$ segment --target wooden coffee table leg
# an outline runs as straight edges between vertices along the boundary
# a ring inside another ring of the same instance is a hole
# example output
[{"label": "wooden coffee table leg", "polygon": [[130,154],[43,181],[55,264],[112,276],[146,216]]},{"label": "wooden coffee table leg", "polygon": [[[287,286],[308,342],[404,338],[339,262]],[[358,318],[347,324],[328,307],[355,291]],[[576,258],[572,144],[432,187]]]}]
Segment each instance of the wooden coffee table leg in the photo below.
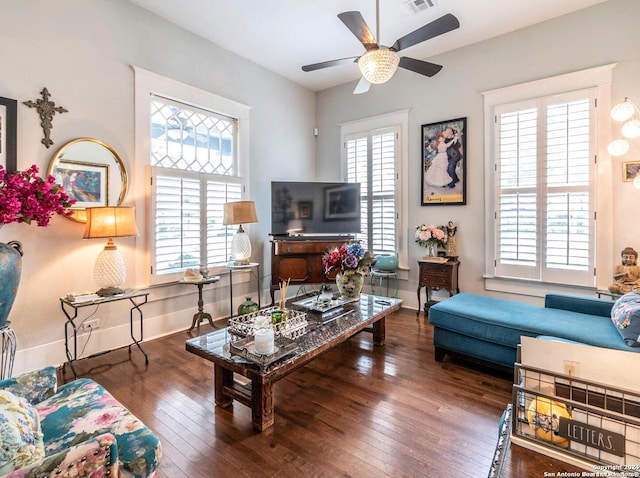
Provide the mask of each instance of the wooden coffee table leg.
[{"label": "wooden coffee table leg", "polygon": [[381,346],[385,345],[385,317],[382,318],[375,322],[374,322],[372,326],[373,330],[373,344]]},{"label": "wooden coffee table leg", "polygon": [[254,379],[252,382],[252,417],[254,428],[261,431],[273,425],[275,420],[274,412],[273,391],[273,386],[272,382],[261,382],[260,380]]},{"label": "wooden coffee table leg", "polygon": [[233,372],[224,368],[218,364],[214,364],[214,392],[216,405],[225,408],[231,405],[233,401],[233,399],[224,393],[224,387],[232,387],[234,382]]}]

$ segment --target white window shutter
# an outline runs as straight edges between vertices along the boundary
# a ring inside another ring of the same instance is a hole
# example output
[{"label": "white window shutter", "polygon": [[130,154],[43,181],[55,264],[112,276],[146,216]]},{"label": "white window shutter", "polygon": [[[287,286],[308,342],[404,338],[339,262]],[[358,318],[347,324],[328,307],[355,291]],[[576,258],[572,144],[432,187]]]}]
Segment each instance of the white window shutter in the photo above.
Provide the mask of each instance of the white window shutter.
[{"label": "white window shutter", "polygon": [[565,95],[550,97],[512,105],[503,105],[496,108],[496,275],[580,285],[593,285],[595,223],[592,216],[593,156],[593,140],[594,121],[592,92],[585,90]]},{"label": "white window shutter", "polygon": [[383,129],[350,136],[346,139],[347,182],[359,182],[361,186],[361,215],[362,227],[361,233],[356,236],[374,254],[393,254],[397,252],[397,233],[396,229],[397,217],[397,128]]}]

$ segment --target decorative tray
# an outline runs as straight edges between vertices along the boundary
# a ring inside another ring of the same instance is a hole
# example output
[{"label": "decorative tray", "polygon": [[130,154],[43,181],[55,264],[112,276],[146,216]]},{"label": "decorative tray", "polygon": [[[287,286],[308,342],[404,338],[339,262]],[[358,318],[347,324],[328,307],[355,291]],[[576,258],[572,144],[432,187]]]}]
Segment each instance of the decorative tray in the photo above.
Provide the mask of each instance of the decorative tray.
[{"label": "decorative tray", "polygon": [[240,356],[264,368],[278,360],[297,351],[299,347],[295,341],[289,338],[282,336],[275,338],[275,349],[273,353],[266,355],[255,352],[255,340],[253,336],[248,337],[229,343],[229,347],[230,353]]},{"label": "decorative tray", "polygon": [[446,257],[425,256],[424,256],[420,259],[425,262],[430,262],[443,263],[448,261],[448,258]]},{"label": "decorative tray", "polygon": [[308,298],[292,303],[295,305],[306,309],[315,312],[325,313],[334,309],[342,307],[346,304],[359,300],[358,298],[346,298],[342,297],[327,299],[322,299],[320,295]]},{"label": "decorative tray", "polygon": [[[287,309],[288,318],[282,322],[273,325],[274,331],[274,335],[277,337],[283,336],[292,339],[304,334],[307,326],[306,313],[299,311]],[[230,333],[243,337],[252,336],[254,333],[254,322],[258,316],[265,316],[270,317],[271,312],[275,310],[281,310],[277,307],[273,306],[248,314],[231,318],[228,321],[228,329]]]}]

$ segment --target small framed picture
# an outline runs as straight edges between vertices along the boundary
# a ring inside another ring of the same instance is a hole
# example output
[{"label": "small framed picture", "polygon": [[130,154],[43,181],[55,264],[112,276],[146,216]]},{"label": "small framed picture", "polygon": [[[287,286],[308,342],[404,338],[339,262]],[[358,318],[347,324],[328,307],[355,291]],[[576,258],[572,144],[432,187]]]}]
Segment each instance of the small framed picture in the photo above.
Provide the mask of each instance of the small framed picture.
[{"label": "small framed picture", "polygon": [[63,185],[70,198],[77,201],[71,209],[82,208],[108,206],[109,176],[109,166],[93,163],[89,163],[74,161],[59,161],[54,173],[57,183]]},{"label": "small framed picture", "polygon": [[466,118],[458,118],[434,123],[421,125],[421,156],[420,160],[421,170],[420,178],[421,182],[421,206],[442,205],[466,205],[466,172],[467,168],[466,147]]},{"label": "small framed picture", "polygon": [[628,162],[623,162],[623,182],[633,182],[636,177],[640,174],[640,161],[632,161]]},{"label": "small framed picture", "polygon": [[313,205],[311,201],[299,201],[298,204],[299,211],[299,215],[300,219],[311,219],[312,217],[312,209]]},{"label": "small framed picture", "polygon": [[4,166],[7,172],[12,173],[17,170],[17,101],[9,98],[0,97],[0,165]]}]

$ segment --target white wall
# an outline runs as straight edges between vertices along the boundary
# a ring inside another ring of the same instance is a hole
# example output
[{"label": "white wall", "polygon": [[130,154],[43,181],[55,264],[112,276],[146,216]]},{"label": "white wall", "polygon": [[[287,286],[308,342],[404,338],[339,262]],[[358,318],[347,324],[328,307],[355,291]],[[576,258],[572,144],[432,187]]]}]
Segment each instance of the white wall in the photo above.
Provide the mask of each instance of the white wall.
[{"label": "white wall", "polygon": [[[250,198],[256,200],[259,223],[248,228],[253,239],[254,259],[264,263],[270,255],[268,240],[270,209],[270,180],[310,180],[315,175],[315,95],[305,88],[183,30],[123,0],[3,0],[0,4],[0,96],[18,100],[18,166],[21,170],[35,163],[45,172],[50,158],[62,144],[79,136],[95,137],[108,143],[119,153],[130,173],[135,162],[145,158],[134,158],[134,65],[233,100],[251,107],[250,170]],[[95,289],[92,279],[93,262],[104,244],[101,240],[82,241],[83,225],[56,216],[48,228],[13,224],[4,226],[0,232],[0,241],[21,240],[24,250],[22,281],[9,319],[18,337],[19,349],[15,371],[64,361],[64,320],[58,298],[67,292]],[[151,291],[151,302],[144,307],[146,337],[188,327],[195,309],[195,287],[175,286]],[[123,303],[101,306],[96,316],[102,318],[104,333],[92,338],[87,351],[125,344],[128,338],[128,311]],[[51,136],[55,144],[48,150],[40,142],[42,132],[36,112],[20,103],[38,98],[43,87],[47,87],[57,105],[66,107],[70,112],[55,116]],[[116,241],[125,256],[131,285],[142,281],[133,276],[133,255],[144,246],[146,225],[138,224],[141,234],[139,238],[122,238]],[[215,316],[228,314],[228,290],[220,286],[207,288],[206,298]],[[140,179],[131,177],[131,190],[124,204],[131,205],[133,196],[146,190]],[[263,266],[262,275],[268,275],[269,269]]]},{"label": "white wall", "polygon": [[[340,123],[410,107],[409,153],[411,178],[409,182],[409,263],[413,268],[409,274],[410,280],[401,285],[408,306],[417,306],[413,293],[417,286],[417,260],[424,253],[412,240],[413,227],[421,223],[441,224],[453,219],[458,225],[457,244],[460,257],[460,287],[462,291],[484,293],[484,183],[484,149],[483,98],[481,92],[511,85],[617,62],[613,75],[612,103],[616,103],[628,96],[640,102],[640,29],[640,3],[636,0],[611,0],[593,7],[427,60],[443,65],[443,70],[431,79],[400,69],[393,79],[386,84],[372,87],[366,95],[353,95],[354,82],[318,93],[318,175],[328,179],[336,179],[340,162]],[[421,164],[420,125],[460,117],[467,117],[467,206],[420,206],[420,170]],[[634,148],[623,158],[599,158],[612,163],[612,181],[598,184],[599,191],[613,189],[613,249],[597,252],[611,255],[611,263],[618,263],[620,250],[628,245],[640,250],[640,227],[639,214],[634,206],[640,198],[640,191],[621,181],[623,161],[638,160],[639,149]],[[599,283],[610,283],[611,270],[598,270]],[[508,296],[517,300],[540,301],[525,297]],[[618,125],[611,125],[613,135],[619,135]]]}]

